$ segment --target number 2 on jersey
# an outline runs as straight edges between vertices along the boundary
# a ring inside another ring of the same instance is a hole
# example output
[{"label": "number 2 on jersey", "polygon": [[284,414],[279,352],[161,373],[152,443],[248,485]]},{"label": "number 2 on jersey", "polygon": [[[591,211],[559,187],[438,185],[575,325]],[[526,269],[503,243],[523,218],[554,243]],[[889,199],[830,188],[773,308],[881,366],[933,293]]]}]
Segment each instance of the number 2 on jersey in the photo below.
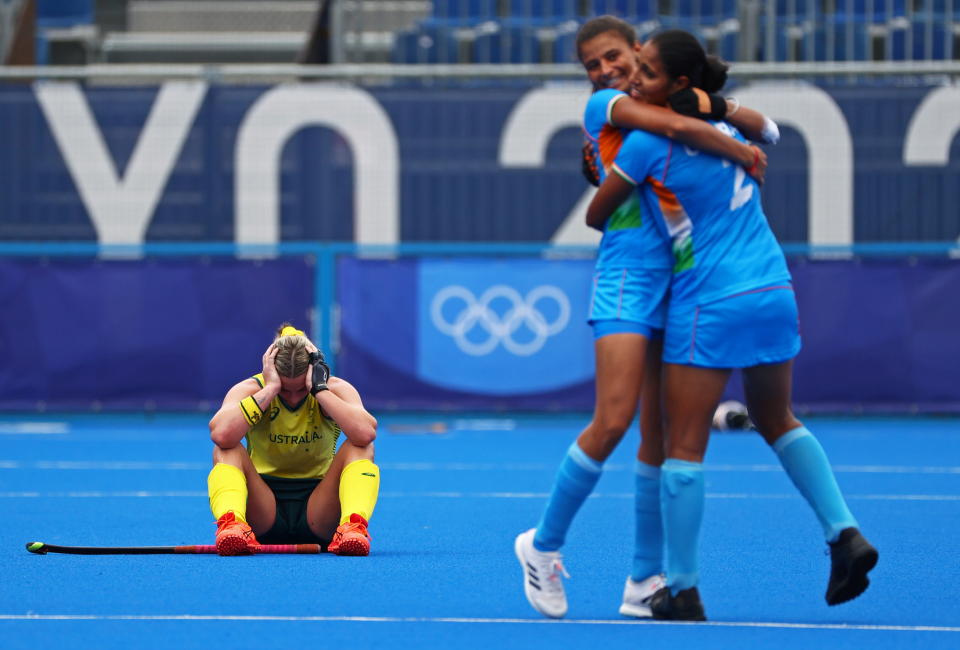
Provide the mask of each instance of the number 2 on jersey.
[{"label": "number 2 on jersey", "polygon": [[752,197],[754,186],[751,184],[744,185],[746,178],[746,171],[740,166],[735,166],[735,174],[733,186],[733,193],[730,202],[730,210],[735,211],[749,201]]}]

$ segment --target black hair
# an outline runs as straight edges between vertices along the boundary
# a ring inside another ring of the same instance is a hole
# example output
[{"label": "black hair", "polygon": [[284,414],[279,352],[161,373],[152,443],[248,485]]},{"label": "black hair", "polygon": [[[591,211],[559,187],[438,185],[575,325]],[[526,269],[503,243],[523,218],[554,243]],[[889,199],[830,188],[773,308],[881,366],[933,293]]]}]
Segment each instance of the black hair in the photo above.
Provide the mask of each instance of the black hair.
[{"label": "black hair", "polygon": [[601,34],[609,32],[615,32],[625,40],[631,48],[637,43],[637,33],[633,26],[620,18],[612,15],[603,15],[587,21],[578,30],[575,41],[576,51],[578,60],[582,60],[580,56],[580,48],[583,43]]},{"label": "black hair", "polygon": [[661,62],[668,76],[673,79],[686,75],[690,80],[690,85],[710,93],[714,93],[720,90],[726,82],[729,65],[714,55],[707,55],[699,41],[691,33],[678,29],[670,29],[655,34],[650,40],[657,48]]}]

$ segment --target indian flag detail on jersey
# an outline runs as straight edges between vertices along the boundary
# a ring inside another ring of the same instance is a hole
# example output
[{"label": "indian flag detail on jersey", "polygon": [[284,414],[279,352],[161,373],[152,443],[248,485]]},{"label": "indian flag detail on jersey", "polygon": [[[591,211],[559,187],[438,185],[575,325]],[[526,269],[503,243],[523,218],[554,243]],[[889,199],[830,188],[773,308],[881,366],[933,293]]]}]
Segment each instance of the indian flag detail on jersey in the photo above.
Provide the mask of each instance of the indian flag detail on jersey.
[{"label": "indian flag detail on jersey", "polygon": [[641,217],[641,209],[639,200],[635,193],[631,193],[630,197],[612,214],[608,220],[606,227],[606,231],[611,231],[631,229],[640,227],[642,222]]},{"label": "indian flag detail on jersey", "polygon": [[676,274],[693,268],[695,264],[693,241],[693,225],[688,215],[674,193],[665,187],[661,182],[649,176],[646,180],[657,197],[671,242],[674,259],[673,273]]}]

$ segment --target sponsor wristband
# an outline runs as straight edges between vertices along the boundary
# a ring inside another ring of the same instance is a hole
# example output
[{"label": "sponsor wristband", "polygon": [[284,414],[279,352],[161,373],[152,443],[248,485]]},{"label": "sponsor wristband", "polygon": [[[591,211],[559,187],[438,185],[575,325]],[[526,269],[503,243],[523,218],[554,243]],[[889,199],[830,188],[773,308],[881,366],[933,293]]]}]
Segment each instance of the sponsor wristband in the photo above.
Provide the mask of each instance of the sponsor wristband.
[{"label": "sponsor wristband", "polygon": [[260,420],[263,414],[263,412],[259,405],[252,395],[245,398],[239,402],[239,407],[244,417],[250,426],[256,425]]}]

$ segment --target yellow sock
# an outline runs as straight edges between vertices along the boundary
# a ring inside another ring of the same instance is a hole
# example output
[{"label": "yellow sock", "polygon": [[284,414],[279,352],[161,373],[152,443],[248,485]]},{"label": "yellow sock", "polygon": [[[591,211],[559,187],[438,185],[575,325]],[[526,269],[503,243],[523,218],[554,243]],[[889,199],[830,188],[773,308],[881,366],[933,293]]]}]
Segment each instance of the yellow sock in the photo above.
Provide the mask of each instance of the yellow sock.
[{"label": "yellow sock", "polygon": [[246,480],[242,470],[232,465],[217,462],[208,476],[208,491],[211,510],[216,520],[229,511],[233,511],[237,520],[246,521],[245,516],[248,492]]},{"label": "yellow sock", "polygon": [[380,478],[378,466],[366,458],[349,463],[342,471],[339,484],[339,496],[341,507],[341,515],[340,524],[346,523],[354,512],[368,521],[372,515],[376,504],[379,490]]}]

